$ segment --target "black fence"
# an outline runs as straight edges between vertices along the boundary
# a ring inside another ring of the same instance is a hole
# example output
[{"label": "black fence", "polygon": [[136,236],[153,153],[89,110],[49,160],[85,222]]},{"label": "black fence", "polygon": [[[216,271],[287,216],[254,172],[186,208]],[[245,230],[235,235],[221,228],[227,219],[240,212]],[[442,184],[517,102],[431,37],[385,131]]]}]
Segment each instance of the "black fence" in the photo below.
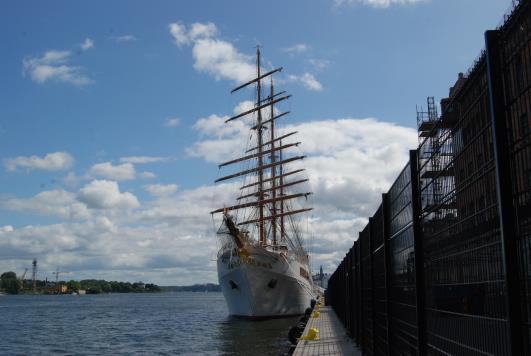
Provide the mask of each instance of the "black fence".
[{"label": "black fence", "polygon": [[410,160],[386,194],[382,195],[382,202],[331,277],[329,283],[329,302],[365,355],[412,355],[416,354],[467,355],[531,355],[531,22],[530,1],[514,1],[514,7],[499,29],[485,33],[486,48],[467,74],[460,76],[447,98],[441,101],[441,116],[437,114],[433,101],[428,100],[428,112],[418,118],[420,142],[418,150],[410,151]]}]

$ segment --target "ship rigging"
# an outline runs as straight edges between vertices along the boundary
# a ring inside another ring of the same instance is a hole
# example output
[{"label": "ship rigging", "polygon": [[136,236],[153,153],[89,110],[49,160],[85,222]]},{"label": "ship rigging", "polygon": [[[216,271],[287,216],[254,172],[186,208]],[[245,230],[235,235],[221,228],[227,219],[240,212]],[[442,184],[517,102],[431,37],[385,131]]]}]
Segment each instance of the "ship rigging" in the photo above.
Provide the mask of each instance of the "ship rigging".
[{"label": "ship rigging", "polygon": [[[276,68],[262,75],[260,50],[257,46],[256,57],[257,77],[231,90],[231,94],[254,84],[257,88],[254,107],[229,118],[224,123],[229,123],[235,120],[244,118],[254,113],[255,121],[250,129],[255,132],[256,140],[256,146],[246,150],[246,155],[219,164],[219,168],[225,167],[247,161],[253,160],[257,163],[251,167],[216,179],[216,183],[236,178],[247,177],[252,174],[255,181],[240,186],[241,191],[249,191],[237,197],[237,201],[246,201],[242,203],[217,209],[210,213],[223,213],[225,221],[230,220],[235,227],[230,235],[239,240],[243,232],[235,226],[245,226],[251,224],[257,224],[260,245],[276,248],[285,247],[289,238],[286,233],[286,218],[312,210],[312,208],[290,209],[289,200],[300,198],[307,198],[312,192],[303,192],[289,195],[286,190],[307,182],[307,178],[297,179],[286,181],[287,177],[302,173],[304,169],[285,171],[285,167],[289,163],[303,160],[306,156],[295,156],[283,159],[284,150],[300,146],[300,142],[285,143],[285,140],[298,133],[292,132],[277,136],[276,121],[287,116],[290,112],[277,113],[275,105],[291,97],[284,90],[275,94],[272,75],[282,71],[282,67]],[[235,222],[233,216],[229,214],[231,210],[254,208],[255,217],[242,221]],[[263,99],[263,82],[269,78],[269,95]],[[262,110],[266,110],[269,116],[264,118]]]},{"label": "ship rigging", "polygon": [[[220,170],[238,164],[242,169],[216,179],[215,183],[238,179],[242,181],[236,203],[213,210],[211,214],[222,214],[222,222],[218,232],[221,243],[217,261],[219,281],[231,315],[254,318],[273,317],[302,314],[314,296],[309,270],[309,257],[304,248],[304,240],[296,217],[313,209],[302,205],[312,193],[305,189],[296,192],[292,189],[307,186],[308,178],[300,176],[305,172],[304,168],[293,166],[303,161],[305,155],[295,155],[290,151],[301,144],[292,139],[297,132],[278,133],[278,120],[287,118],[289,111],[277,112],[276,104],[287,101],[291,96],[284,91],[275,92],[273,75],[282,71],[282,66],[262,74],[260,47],[256,48],[256,77],[232,90],[231,94],[252,85],[256,89],[252,107],[227,119],[225,123],[229,125],[236,120],[254,119],[249,126],[252,139],[242,155],[219,164]],[[269,93],[264,93],[264,83],[269,79]]]}]

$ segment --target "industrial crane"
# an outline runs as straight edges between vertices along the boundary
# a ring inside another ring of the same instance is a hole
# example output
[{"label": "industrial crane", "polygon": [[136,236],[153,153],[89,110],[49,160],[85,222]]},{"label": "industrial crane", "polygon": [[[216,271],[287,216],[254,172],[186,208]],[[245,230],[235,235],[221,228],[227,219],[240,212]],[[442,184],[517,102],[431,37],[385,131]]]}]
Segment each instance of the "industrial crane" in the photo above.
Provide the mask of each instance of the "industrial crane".
[{"label": "industrial crane", "polygon": [[58,269],[54,272],[51,273],[54,274],[56,278],[55,284],[57,289],[57,293],[60,294],[65,292],[67,290],[65,289],[63,290],[64,287],[61,284],[61,286],[58,284],[59,276],[62,273],[68,273],[70,272],[61,271]]},{"label": "industrial crane", "polygon": [[33,293],[36,293],[36,284],[37,266],[37,260],[38,259],[34,258],[32,264],[32,285]]},{"label": "industrial crane", "polygon": [[28,268],[25,268],[25,270],[23,274],[22,275],[19,280],[20,282],[20,289],[23,290],[24,281],[26,274],[28,270]]},{"label": "industrial crane", "polygon": [[58,269],[54,272],[51,273],[54,274],[56,278],[56,284],[58,283],[59,275],[62,273],[71,273],[69,272],[61,271]]}]

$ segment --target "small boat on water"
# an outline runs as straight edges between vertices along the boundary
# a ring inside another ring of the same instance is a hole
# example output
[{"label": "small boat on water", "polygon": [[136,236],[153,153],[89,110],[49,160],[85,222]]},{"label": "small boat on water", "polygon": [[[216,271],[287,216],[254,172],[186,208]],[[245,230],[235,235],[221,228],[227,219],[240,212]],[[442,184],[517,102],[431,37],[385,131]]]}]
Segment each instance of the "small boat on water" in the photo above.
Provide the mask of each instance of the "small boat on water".
[{"label": "small boat on water", "polygon": [[[217,258],[218,280],[228,306],[230,315],[255,319],[303,314],[315,297],[309,264],[309,256],[304,247],[303,229],[300,223],[300,216],[313,209],[303,205],[311,193],[304,189],[309,179],[303,176],[304,168],[289,169],[290,164],[302,160],[304,156],[291,154],[291,149],[297,147],[301,142],[289,142],[297,132],[278,133],[276,121],[285,117],[289,112],[278,113],[276,104],[289,98],[284,91],[275,93],[272,76],[283,69],[279,68],[266,72],[262,70],[260,48],[256,50],[256,77],[232,90],[234,92],[252,85],[256,94],[253,108],[228,119],[226,124],[236,120],[250,120],[250,138],[242,156],[220,164],[219,168],[239,164],[243,166],[240,170],[217,179],[216,183],[237,178],[243,181],[234,205],[227,205],[210,213],[223,215],[218,233],[221,243]],[[265,79],[269,79],[269,93],[263,96]]]}]

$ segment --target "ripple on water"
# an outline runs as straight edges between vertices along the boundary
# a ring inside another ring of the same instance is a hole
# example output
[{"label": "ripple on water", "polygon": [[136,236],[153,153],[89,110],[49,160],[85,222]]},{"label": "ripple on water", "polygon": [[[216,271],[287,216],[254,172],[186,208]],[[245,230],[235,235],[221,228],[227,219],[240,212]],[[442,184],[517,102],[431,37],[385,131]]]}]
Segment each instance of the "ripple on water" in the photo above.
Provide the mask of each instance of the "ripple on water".
[{"label": "ripple on water", "polygon": [[289,348],[287,337],[288,329],[297,322],[297,318],[279,319],[254,322],[227,317],[226,305],[221,293],[160,293],[156,294],[122,294],[71,296],[5,296],[0,299],[1,314],[0,327],[2,334],[0,341],[0,355],[50,354],[65,355],[78,354],[97,355],[104,354],[125,355],[146,354],[169,355],[179,354],[186,355],[279,355]]}]

